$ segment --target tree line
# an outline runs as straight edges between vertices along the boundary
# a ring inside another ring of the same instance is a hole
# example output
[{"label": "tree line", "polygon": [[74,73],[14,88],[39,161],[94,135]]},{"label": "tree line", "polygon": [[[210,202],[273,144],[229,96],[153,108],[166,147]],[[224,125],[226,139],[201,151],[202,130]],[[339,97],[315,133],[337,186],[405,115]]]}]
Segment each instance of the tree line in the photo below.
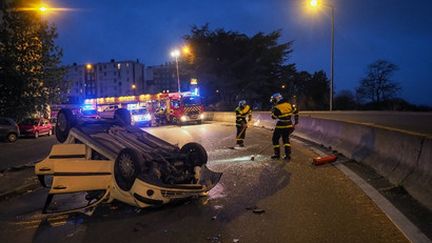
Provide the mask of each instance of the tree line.
[{"label": "tree line", "polygon": [[41,116],[46,115],[48,106],[50,104],[61,102],[66,94],[67,86],[67,82],[63,81],[64,70],[61,66],[62,49],[54,43],[57,36],[57,32],[54,25],[50,25],[45,21],[34,11],[17,11],[22,1],[3,1],[0,5],[0,110],[0,116],[5,116],[12,117],[18,120],[37,114]]},{"label": "tree line", "polygon": [[191,52],[181,61],[181,69],[184,76],[197,77],[200,81],[200,88],[210,109],[221,110],[231,109],[240,100],[245,99],[252,105],[259,109],[270,109],[269,97],[276,92],[281,92],[288,100],[295,100],[299,105],[308,109],[327,109],[329,98],[329,80],[323,70],[312,73],[304,71],[298,71],[295,64],[289,63],[289,57],[293,50],[293,42],[280,43],[281,30],[279,30],[266,34],[260,32],[251,36],[238,32],[225,30],[221,27],[212,31],[207,24],[202,26],[193,26],[190,33],[184,36],[185,42],[191,46]]},{"label": "tree line", "polygon": [[412,104],[398,96],[401,90],[401,87],[399,83],[393,79],[394,73],[399,70],[399,67],[390,61],[379,59],[367,66],[364,77],[359,82],[359,84],[354,91],[348,90],[341,90],[335,97],[334,102],[336,110],[384,110],[407,111],[432,111],[432,107]]},{"label": "tree line", "polygon": [[[297,69],[295,63],[290,63],[290,55],[293,51],[293,42],[280,42],[281,29],[266,34],[260,32],[250,36],[243,33],[219,28],[211,30],[207,24],[202,26],[193,26],[190,32],[184,36],[184,41],[191,46],[189,53],[180,59],[181,76],[198,78],[202,95],[209,110],[232,110],[239,100],[245,99],[256,109],[266,110],[270,108],[269,98],[273,93],[278,92],[291,102],[295,102],[301,110],[329,110],[329,79],[323,70],[309,72]],[[65,69],[61,67],[62,50],[55,42],[57,35],[55,24],[50,25],[34,12],[28,11],[24,12],[14,11],[22,1],[11,1],[7,3],[3,1],[0,6],[0,116],[12,117],[18,120],[36,114],[42,116],[47,113],[49,104],[58,104],[66,101],[70,83],[64,80]],[[430,107],[421,107],[410,104],[397,96],[401,88],[399,84],[392,79],[394,72],[398,70],[398,66],[385,60],[378,60],[368,66],[364,77],[355,91],[344,90],[335,95],[334,108],[340,110],[366,109],[415,110],[430,110]]]}]

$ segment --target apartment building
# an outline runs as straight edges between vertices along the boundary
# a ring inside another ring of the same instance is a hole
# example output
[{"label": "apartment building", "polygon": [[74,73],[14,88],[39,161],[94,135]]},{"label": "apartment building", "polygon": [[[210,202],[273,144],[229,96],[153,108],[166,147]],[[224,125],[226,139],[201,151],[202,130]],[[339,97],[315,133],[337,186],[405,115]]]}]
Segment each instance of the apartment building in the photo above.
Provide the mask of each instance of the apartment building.
[{"label": "apartment building", "polygon": [[65,80],[71,83],[68,95],[72,101],[81,101],[86,98],[109,97],[123,96],[144,93],[145,89],[144,74],[144,64],[139,63],[139,61],[115,61],[113,58],[110,62],[90,63],[80,65],[75,63],[72,65],[66,67],[66,71]]}]

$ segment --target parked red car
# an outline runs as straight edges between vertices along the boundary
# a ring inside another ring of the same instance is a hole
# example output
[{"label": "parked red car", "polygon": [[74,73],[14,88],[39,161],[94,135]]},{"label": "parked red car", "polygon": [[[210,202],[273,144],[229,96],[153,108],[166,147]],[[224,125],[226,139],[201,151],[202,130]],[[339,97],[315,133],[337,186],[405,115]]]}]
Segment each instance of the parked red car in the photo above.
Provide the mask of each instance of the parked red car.
[{"label": "parked red car", "polygon": [[18,124],[21,136],[31,136],[35,138],[37,138],[41,135],[46,135],[51,136],[53,133],[53,127],[49,120],[41,118],[29,118],[22,121],[22,122]]}]

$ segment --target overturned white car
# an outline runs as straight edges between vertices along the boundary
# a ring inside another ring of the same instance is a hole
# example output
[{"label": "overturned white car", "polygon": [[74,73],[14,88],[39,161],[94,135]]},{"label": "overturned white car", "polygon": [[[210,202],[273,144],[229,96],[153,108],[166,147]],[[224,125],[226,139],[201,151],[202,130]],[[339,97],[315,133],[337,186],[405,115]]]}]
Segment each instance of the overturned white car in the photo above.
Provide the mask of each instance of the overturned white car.
[{"label": "overturned white car", "polygon": [[[43,209],[44,213],[92,212],[98,204],[103,202],[110,203],[115,199],[137,207],[145,207],[161,205],[176,200],[205,195],[212,188],[218,183],[222,174],[211,171],[206,167],[207,155],[205,150],[200,144],[194,143],[185,144],[182,148],[168,143],[136,127],[130,125],[130,112],[122,109],[117,110],[113,119],[84,119],[78,120],[69,109],[63,109],[58,113],[56,131],[57,138],[62,144],[54,145],[48,157],[35,165],[35,172],[43,186],[50,188],[47,200]],[[77,202],[72,207],[64,206],[66,202]]]}]

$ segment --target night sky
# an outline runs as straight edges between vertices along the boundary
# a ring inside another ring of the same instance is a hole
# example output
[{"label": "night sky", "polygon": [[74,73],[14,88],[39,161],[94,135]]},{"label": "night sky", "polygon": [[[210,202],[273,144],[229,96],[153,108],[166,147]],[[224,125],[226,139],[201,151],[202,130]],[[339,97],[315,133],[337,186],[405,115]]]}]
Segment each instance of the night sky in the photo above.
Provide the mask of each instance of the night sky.
[{"label": "night sky", "polygon": [[[121,60],[133,60],[138,59],[146,65],[161,64],[170,59],[170,50],[182,44],[182,36],[190,32],[190,26],[209,23],[211,29],[222,27],[228,30],[238,31],[251,35],[257,32],[270,32],[277,29],[282,29],[282,41],[294,41],[294,51],[290,57],[289,63],[296,63],[299,70],[315,71],[324,69],[330,77],[330,40],[331,22],[329,9],[324,9],[314,13],[307,11],[300,0],[194,0],[128,1],[50,0],[49,5],[74,8],[74,11],[48,14],[45,18],[57,25],[59,34],[58,44],[64,49],[64,64],[108,61],[112,59]],[[346,88],[353,90],[364,75],[367,65],[380,58],[391,61],[400,67],[394,78],[402,87],[401,96],[412,103],[432,105],[432,13],[432,0],[327,0],[336,7],[335,62],[335,84],[336,92]]]}]

